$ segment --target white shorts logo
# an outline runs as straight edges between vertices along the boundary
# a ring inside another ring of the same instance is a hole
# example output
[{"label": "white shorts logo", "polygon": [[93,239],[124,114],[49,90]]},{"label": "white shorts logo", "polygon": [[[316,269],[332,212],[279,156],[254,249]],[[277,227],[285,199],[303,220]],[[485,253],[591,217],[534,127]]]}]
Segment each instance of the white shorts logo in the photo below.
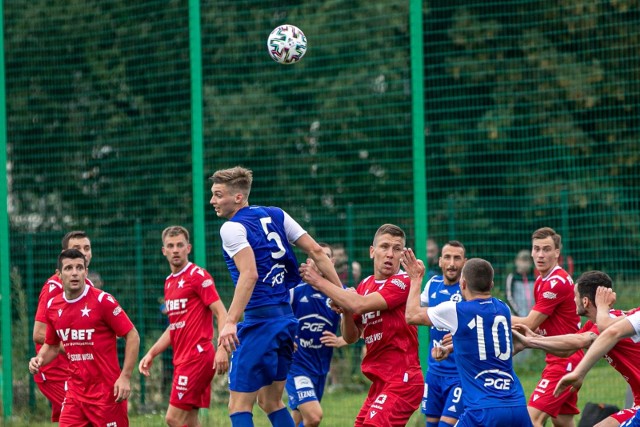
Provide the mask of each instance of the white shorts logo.
[{"label": "white shorts logo", "polygon": [[178,385],[182,386],[186,386],[188,382],[188,377],[186,376],[182,376],[182,375],[178,377]]},{"label": "white shorts logo", "polygon": [[313,384],[310,378],[305,376],[295,376],[294,379],[295,388],[297,389],[308,388],[313,388]]}]

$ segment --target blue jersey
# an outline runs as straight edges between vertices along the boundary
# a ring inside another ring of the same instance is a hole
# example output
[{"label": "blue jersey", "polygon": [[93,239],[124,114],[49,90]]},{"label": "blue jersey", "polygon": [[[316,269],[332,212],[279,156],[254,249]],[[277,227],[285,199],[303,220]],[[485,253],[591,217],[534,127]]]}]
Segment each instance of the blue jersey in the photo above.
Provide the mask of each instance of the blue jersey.
[{"label": "blue jersey", "polygon": [[328,374],[334,347],[329,347],[319,342],[324,330],[329,331],[335,334],[340,321],[340,315],[330,308],[330,299],[306,283],[302,283],[292,290],[291,304],[294,314],[299,321],[296,340],[297,349],[294,353],[291,371],[301,369],[305,372],[312,375],[324,375]]},{"label": "blue jersey", "polygon": [[526,405],[523,389],[513,369],[512,354],[511,314],[507,305],[499,299],[489,298],[454,303],[450,302],[428,309],[429,316],[433,323],[452,330],[454,351],[456,355],[456,362],[461,380],[465,410],[477,410],[485,408]]},{"label": "blue jersey", "polygon": [[[285,213],[279,208],[273,207],[249,206],[239,210],[229,221],[241,224],[246,229],[246,240],[253,250],[258,274],[258,279],[246,308],[248,310],[268,305],[289,304],[289,289],[300,283],[297,260],[287,237],[284,224]],[[235,286],[239,277],[239,272],[232,258],[223,250],[225,260]]]},{"label": "blue jersey", "polygon": [[[426,299],[429,307],[434,307],[444,302],[449,301],[458,302],[462,301],[459,283],[447,285],[444,282],[443,276],[439,275],[434,277],[428,281],[423,292],[422,299]],[[442,344],[443,337],[451,331],[431,326],[430,331],[430,337],[428,367],[429,371],[442,376],[458,376],[458,371],[455,362],[455,350],[449,357],[442,361],[437,361],[432,357],[431,352],[434,346]]]}]

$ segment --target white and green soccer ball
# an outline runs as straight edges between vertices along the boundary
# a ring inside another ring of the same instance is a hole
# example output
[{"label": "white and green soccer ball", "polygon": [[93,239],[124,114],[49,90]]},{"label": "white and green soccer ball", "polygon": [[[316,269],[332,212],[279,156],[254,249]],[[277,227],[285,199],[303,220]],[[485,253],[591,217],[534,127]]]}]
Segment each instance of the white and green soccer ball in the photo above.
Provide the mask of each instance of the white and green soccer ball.
[{"label": "white and green soccer ball", "polygon": [[305,55],[307,48],[307,39],[303,32],[295,26],[286,24],[276,27],[271,33],[268,38],[267,47],[269,54],[274,61],[283,64],[292,64],[297,62]]}]

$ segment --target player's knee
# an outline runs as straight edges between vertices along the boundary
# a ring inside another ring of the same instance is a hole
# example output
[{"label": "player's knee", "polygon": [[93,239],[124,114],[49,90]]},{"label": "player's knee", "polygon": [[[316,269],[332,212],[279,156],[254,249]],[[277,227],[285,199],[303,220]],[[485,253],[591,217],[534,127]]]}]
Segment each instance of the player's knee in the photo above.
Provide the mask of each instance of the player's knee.
[{"label": "player's knee", "polygon": [[269,414],[280,409],[284,407],[284,405],[281,400],[266,399],[259,396],[257,399],[258,406],[267,414]]},{"label": "player's knee", "polygon": [[303,418],[304,424],[305,427],[315,427],[319,426],[322,420],[323,416],[323,415],[322,411],[316,412],[315,411],[308,414],[304,414]]},{"label": "player's knee", "polygon": [[173,414],[168,411],[165,417],[165,421],[168,426],[171,427],[181,427],[185,425],[185,421],[176,417],[175,414]]}]

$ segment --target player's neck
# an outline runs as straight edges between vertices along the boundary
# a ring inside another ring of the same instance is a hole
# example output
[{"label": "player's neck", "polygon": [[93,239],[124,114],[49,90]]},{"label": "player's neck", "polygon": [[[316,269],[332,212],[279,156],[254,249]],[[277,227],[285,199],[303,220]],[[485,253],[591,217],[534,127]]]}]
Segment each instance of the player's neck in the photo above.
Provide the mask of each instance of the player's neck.
[{"label": "player's neck", "polygon": [[236,208],[231,212],[227,218],[227,219],[231,219],[242,209],[249,206],[248,201],[247,201],[240,204],[239,204],[237,208]]},{"label": "player's neck", "polygon": [[65,299],[69,301],[75,300],[81,296],[84,292],[85,291],[86,283],[83,282],[83,286],[80,288],[76,290],[66,289],[64,291]]}]

